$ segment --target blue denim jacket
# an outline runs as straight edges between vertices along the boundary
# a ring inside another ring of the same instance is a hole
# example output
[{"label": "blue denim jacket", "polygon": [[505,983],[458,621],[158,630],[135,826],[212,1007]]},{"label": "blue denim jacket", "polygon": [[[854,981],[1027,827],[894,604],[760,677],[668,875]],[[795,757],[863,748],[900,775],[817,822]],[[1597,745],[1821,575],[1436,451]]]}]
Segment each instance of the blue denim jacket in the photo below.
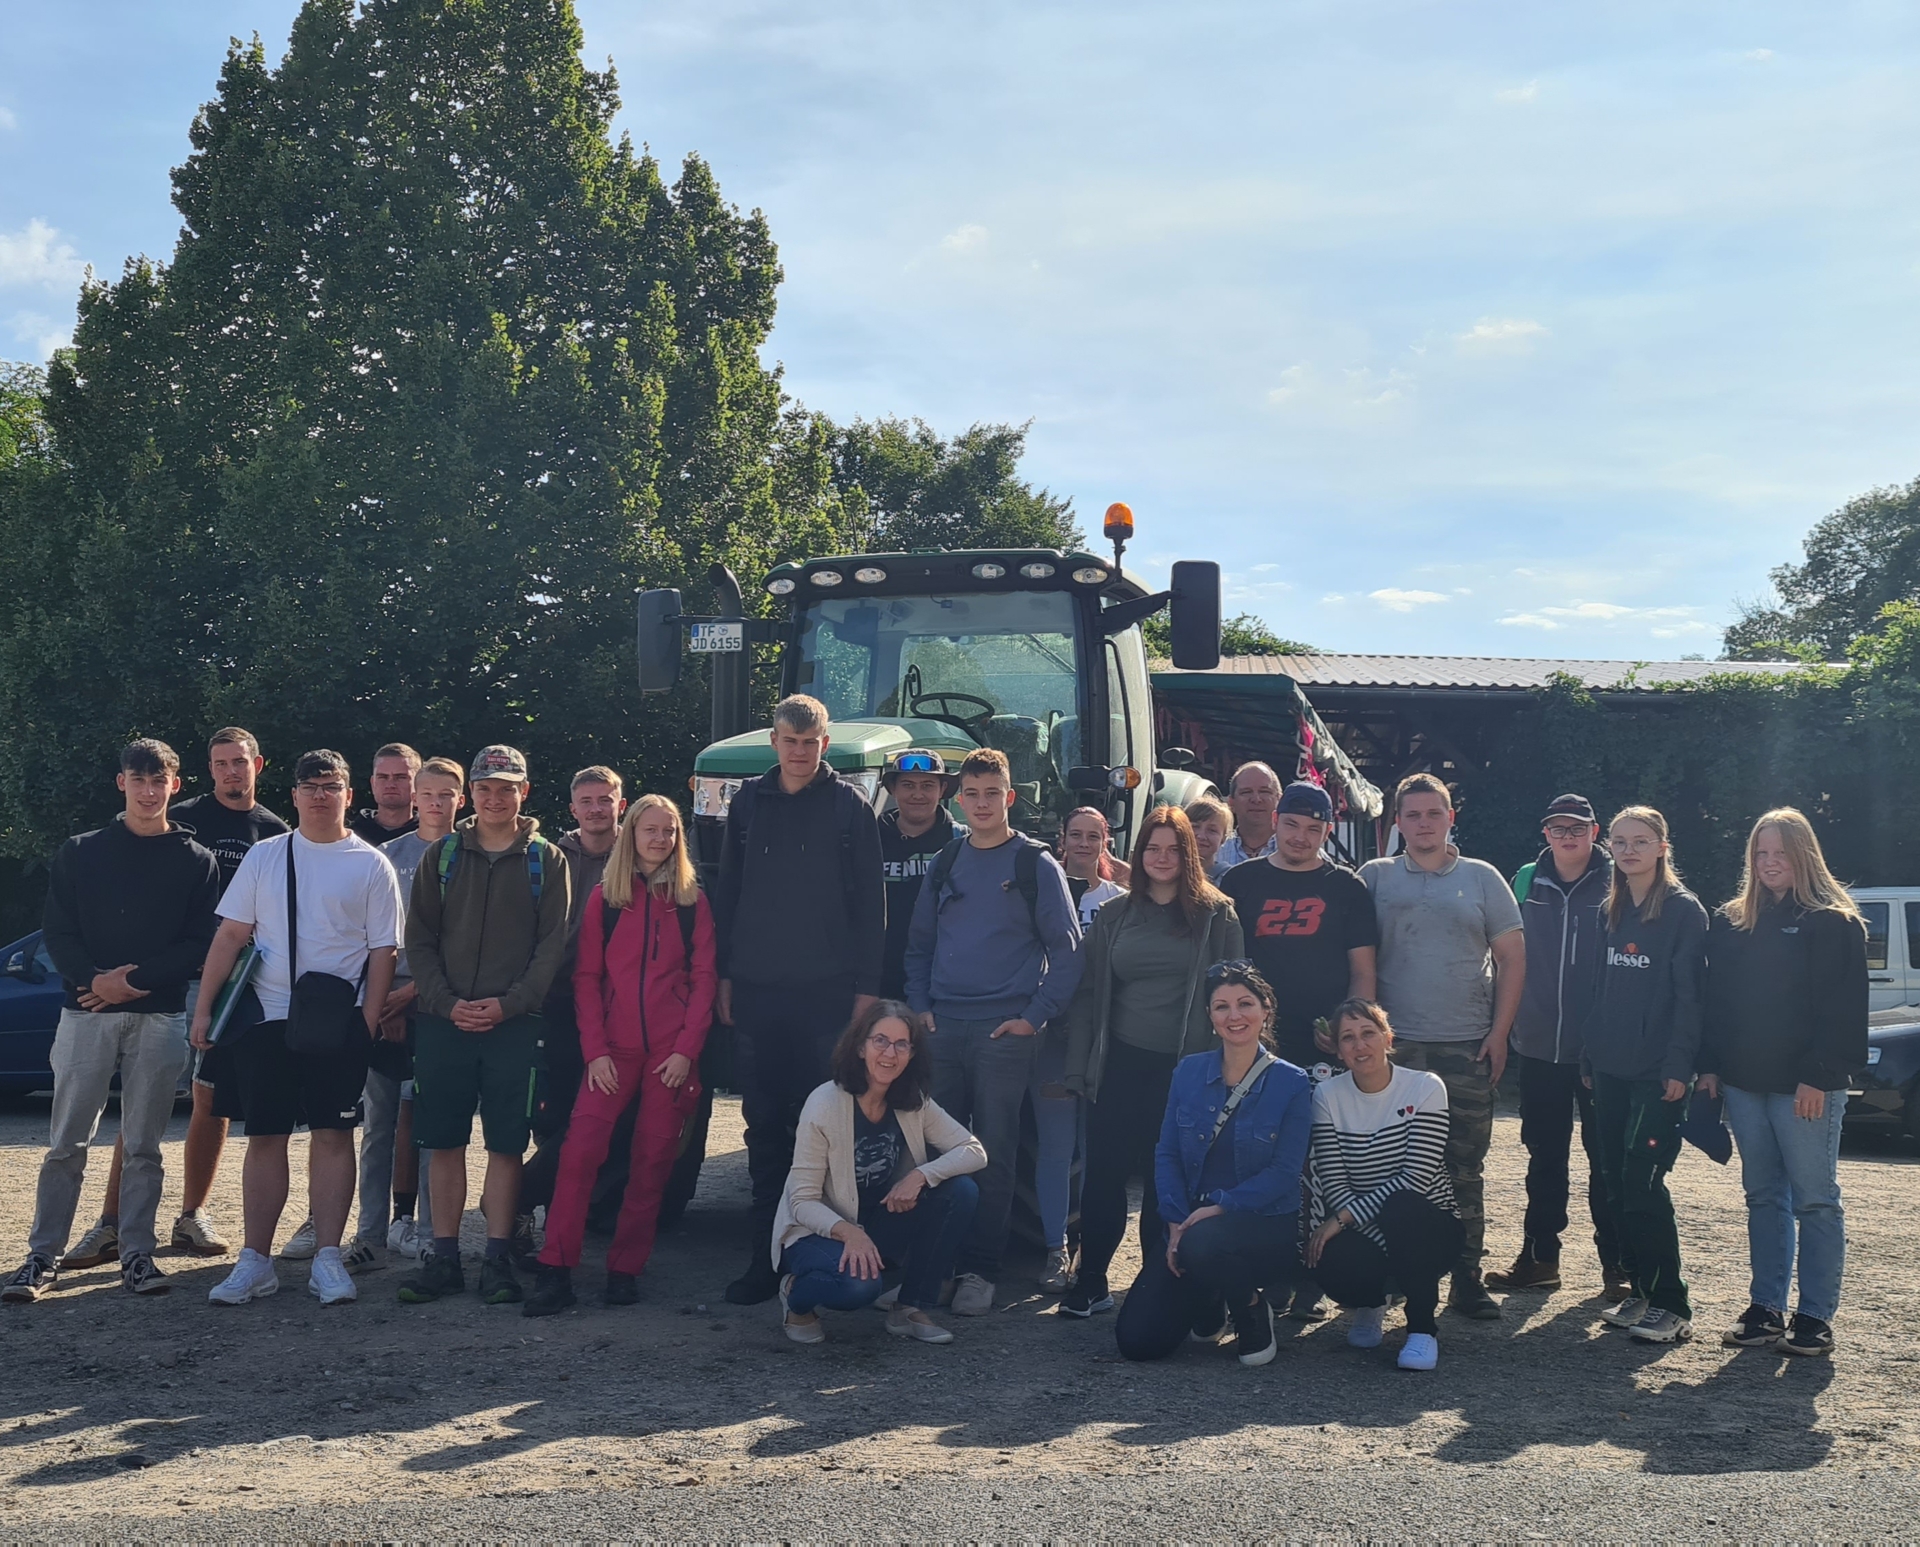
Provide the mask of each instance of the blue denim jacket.
[{"label": "blue denim jacket", "polygon": [[1196,1208],[1212,1202],[1227,1210],[1277,1216],[1297,1212],[1301,1202],[1301,1180],[1307,1156],[1312,1118],[1311,1082],[1305,1071],[1283,1060],[1270,1065],[1241,1103],[1221,1143],[1231,1143],[1235,1186],[1204,1199],[1195,1196],[1215,1124],[1231,1088],[1222,1075],[1222,1053],[1217,1049],[1184,1058],[1175,1068],[1155,1160],[1155,1182],[1162,1219],[1180,1221]]}]

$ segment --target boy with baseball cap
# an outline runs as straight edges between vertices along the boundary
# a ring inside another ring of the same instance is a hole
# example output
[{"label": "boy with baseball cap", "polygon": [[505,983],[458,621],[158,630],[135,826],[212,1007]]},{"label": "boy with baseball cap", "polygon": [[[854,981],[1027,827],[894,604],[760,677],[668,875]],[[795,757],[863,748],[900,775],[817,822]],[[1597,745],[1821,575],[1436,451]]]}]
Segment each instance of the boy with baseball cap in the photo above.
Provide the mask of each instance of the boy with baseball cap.
[{"label": "boy with baseball cap", "polygon": [[959,776],[948,771],[940,753],[914,747],[888,756],[882,768],[881,782],[892,798],[892,806],[878,819],[887,910],[881,985],[882,997],[904,999],[906,978],[905,959],[910,923],[921,885],[936,855],[966,829],[953,821],[944,804],[958,792]]}]

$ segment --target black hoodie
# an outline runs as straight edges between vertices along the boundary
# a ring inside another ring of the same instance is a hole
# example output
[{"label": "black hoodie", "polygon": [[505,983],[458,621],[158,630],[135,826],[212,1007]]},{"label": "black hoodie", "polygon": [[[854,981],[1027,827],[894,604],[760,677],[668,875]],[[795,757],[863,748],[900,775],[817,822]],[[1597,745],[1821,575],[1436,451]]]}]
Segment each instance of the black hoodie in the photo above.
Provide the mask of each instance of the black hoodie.
[{"label": "black hoodie", "polygon": [[855,994],[879,994],[886,913],[878,826],[873,809],[857,789],[824,763],[812,783],[794,795],[783,791],[777,766],[736,793],[726,820],[718,882],[711,900],[716,917],[721,975],[767,986],[851,978]]},{"label": "black hoodie", "polygon": [[1605,965],[1599,1002],[1586,1028],[1583,1068],[1626,1081],[1693,1081],[1701,1037],[1707,913],[1694,895],[1682,887],[1667,893],[1657,919],[1649,922],[1631,905],[1618,925],[1608,929],[1604,949]]},{"label": "black hoodie", "polygon": [[1570,884],[1560,881],[1551,848],[1544,849],[1537,860],[1526,899],[1520,910],[1525,931],[1526,965],[1522,1000],[1511,1033],[1511,1049],[1517,1055],[1560,1064],[1579,1064],[1583,1053],[1582,1031],[1600,997],[1604,972],[1605,911],[1612,878],[1612,861],[1607,851],[1596,843],[1584,873]]},{"label": "black hoodie", "polygon": [[128,975],[129,984],[148,993],[101,1013],[178,1013],[184,1010],[186,984],[200,973],[218,923],[214,913],[221,891],[217,857],[194,840],[192,828],[173,824],[162,834],[142,838],[127,829],[122,815],[106,827],[70,838],[54,856],[43,922],[44,944],[67,985],[66,1008],[79,1011],[78,991],[96,975],[133,962],[139,969]]},{"label": "black hoodie", "polygon": [[1801,1083],[1823,1091],[1846,1090],[1852,1073],[1866,1066],[1869,997],[1864,929],[1859,920],[1832,909],[1804,911],[1790,898],[1763,907],[1752,931],[1738,929],[1723,915],[1714,917],[1708,943],[1706,1035],[1700,1058],[1700,1071],[1717,1075],[1727,1084],[1753,1093],[1792,1094]]}]

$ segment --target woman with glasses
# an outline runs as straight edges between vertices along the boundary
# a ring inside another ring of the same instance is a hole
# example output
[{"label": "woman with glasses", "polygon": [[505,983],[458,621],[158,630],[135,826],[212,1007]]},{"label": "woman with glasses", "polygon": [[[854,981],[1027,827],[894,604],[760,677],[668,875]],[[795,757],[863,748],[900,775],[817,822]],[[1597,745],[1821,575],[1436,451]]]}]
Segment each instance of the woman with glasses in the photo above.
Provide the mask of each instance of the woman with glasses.
[{"label": "woman with glasses", "polygon": [[[1842,1120],[1852,1075],[1866,1065],[1869,996],[1864,919],[1844,886],[1833,877],[1808,818],[1790,807],[1764,813],[1750,832],[1741,889],[1712,922],[1708,940],[1705,1041],[1699,1059],[1701,1088],[1720,1095],[1739,1150],[1747,1206],[1751,1272],[1750,1306],[1722,1339],[1728,1347],[1775,1347],[1784,1354],[1830,1355],[1845,1263],[1845,1227],[1837,1169]],[[1799,1301],[1789,1328],[1786,1315],[1798,1258]]]},{"label": "woman with glasses", "polygon": [[1211,1342],[1230,1315],[1236,1332],[1234,1350],[1242,1366],[1270,1363],[1277,1350],[1270,1294],[1286,1304],[1296,1275],[1301,1181],[1312,1124],[1312,1090],[1308,1075],[1272,1052],[1277,996],[1249,961],[1215,963],[1205,974],[1208,1015],[1219,1046],[1182,1059],[1175,1070],[1155,1156],[1155,1186],[1168,1226],[1164,1250],[1148,1253],[1115,1323],[1121,1355],[1138,1361],[1165,1358],[1190,1337]]},{"label": "woman with glasses", "polygon": [[1682,883],[1672,859],[1666,819],[1650,806],[1627,806],[1610,823],[1609,848],[1615,864],[1606,907],[1601,995],[1587,1025],[1583,1066],[1593,1093],[1596,1146],[1607,1208],[1631,1289],[1630,1298],[1600,1316],[1638,1340],[1661,1344],[1687,1341],[1692,1335],[1690,1298],[1682,1270],[1676,1220],[1665,1178],[1677,1157],[1701,1037],[1708,915]]},{"label": "woman with glasses", "polygon": [[785,1335],[798,1344],[816,1344],[826,1340],[818,1309],[858,1310],[883,1298],[883,1270],[900,1270],[897,1303],[887,1312],[887,1333],[929,1343],[950,1343],[953,1334],[932,1320],[943,1283],[951,1276],[979,1198],[970,1174],[988,1164],[984,1146],[927,1095],[932,1073],[926,1036],[918,1017],[902,1002],[880,999],[855,1016],[830,1057],[832,1077],[810,1094],[799,1118],[794,1160],[778,1206],[771,1245],[777,1269]]},{"label": "woman with glasses", "polygon": [[1102,905],[1084,939],[1085,967],[1068,1015],[1067,1086],[1087,1099],[1081,1206],[1082,1251],[1076,1282],[1059,1304],[1063,1314],[1082,1318],[1114,1308],[1106,1272],[1127,1228],[1129,1179],[1136,1174],[1144,1180],[1139,1229],[1143,1258],[1164,1250],[1161,1217],[1157,1209],[1153,1159],[1176,1063],[1184,1056],[1208,1050],[1215,1037],[1204,988],[1205,971],[1215,963],[1244,955],[1242,928],[1231,903],[1205,876],[1189,819],[1178,807],[1158,806],[1144,817],[1133,851],[1133,890]]}]

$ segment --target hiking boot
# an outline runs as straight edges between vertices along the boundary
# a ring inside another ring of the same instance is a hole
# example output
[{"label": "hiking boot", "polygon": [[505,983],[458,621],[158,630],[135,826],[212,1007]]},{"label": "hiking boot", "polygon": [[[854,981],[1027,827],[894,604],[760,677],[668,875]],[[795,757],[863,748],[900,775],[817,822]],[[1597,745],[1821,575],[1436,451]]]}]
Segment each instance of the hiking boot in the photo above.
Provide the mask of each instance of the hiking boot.
[{"label": "hiking boot", "polygon": [[1632,1297],[1631,1279],[1626,1270],[1617,1264],[1602,1263],[1603,1297],[1614,1304]]},{"label": "hiking boot", "polygon": [[1278,1352],[1272,1308],[1263,1295],[1257,1295],[1252,1305],[1234,1307],[1231,1312],[1236,1335],[1234,1346],[1235,1355],[1242,1366],[1257,1367],[1271,1362]]},{"label": "hiking boot", "polygon": [[1563,1288],[1558,1261],[1541,1261],[1523,1249],[1509,1269],[1488,1274],[1485,1280],[1486,1288],[1505,1292],[1535,1290],[1551,1292]]},{"label": "hiking boot", "polygon": [[535,1238],[535,1218],[532,1213],[517,1214],[513,1233],[509,1239],[508,1247],[509,1255],[515,1267],[528,1272],[536,1271],[539,1247]]},{"label": "hiking boot", "polygon": [[1630,1330],[1630,1336],[1637,1340],[1660,1344],[1680,1343],[1691,1340],[1692,1330],[1690,1321],[1669,1310],[1651,1309]]},{"label": "hiking boot", "polygon": [[205,1257],[225,1255],[232,1249],[230,1243],[218,1235],[206,1217],[204,1209],[178,1215],[172,1227],[169,1244],[175,1249],[184,1251],[192,1255]]},{"label": "hiking boot", "polygon": [[465,1287],[463,1270],[458,1255],[445,1256],[429,1251],[423,1259],[420,1269],[402,1279],[398,1287],[398,1298],[402,1303],[413,1304],[431,1303],[445,1296],[463,1294]]},{"label": "hiking boot", "polygon": [[539,1264],[537,1268],[533,1291],[524,1301],[522,1314],[526,1317],[539,1317],[553,1315],[576,1304],[576,1296],[572,1286],[570,1268]]},{"label": "hiking boot", "polygon": [[608,1306],[625,1306],[637,1304],[640,1298],[638,1275],[609,1271],[607,1275],[603,1295],[603,1303]]},{"label": "hiking boot", "polygon": [[1479,1275],[1456,1269],[1452,1276],[1448,1301],[1449,1309],[1470,1319],[1490,1321],[1501,1319],[1502,1306],[1490,1296]]},{"label": "hiking boot", "polygon": [[0,1287],[0,1302],[13,1303],[31,1303],[53,1288],[57,1280],[58,1269],[53,1259],[34,1253]]},{"label": "hiking boot", "polygon": [[136,1295],[162,1295],[168,1293],[171,1287],[166,1276],[155,1265],[148,1253],[136,1253],[121,1261],[121,1279],[123,1288]]},{"label": "hiking boot", "polygon": [[763,1244],[744,1274],[726,1286],[724,1296],[727,1302],[738,1305],[756,1305],[772,1299],[779,1293],[780,1280],[771,1263],[768,1252]]},{"label": "hiking boot", "polygon": [[525,1297],[510,1257],[487,1257],[483,1260],[479,1281],[479,1296],[483,1304],[494,1305],[521,1303]]},{"label": "hiking boot", "polygon": [[1796,1313],[1792,1320],[1791,1329],[1776,1345],[1781,1352],[1801,1356],[1831,1355],[1834,1345],[1833,1333],[1829,1323],[1802,1313]]},{"label": "hiking boot", "polygon": [[119,1260],[117,1225],[101,1220],[86,1232],[78,1243],[60,1258],[59,1268],[66,1271],[102,1266]]},{"label": "hiking boot", "polygon": [[1623,1329],[1630,1329],[1638,1324],[1650,1311],[1650,1301],[1641,1296],[1631,1296],[1616,1307],[1600,1311],[1599,1317],[1610,1326]]},{"label": "hiking boot", "polygon": [[1756,1304],[1748,1307],[1732,1328],[1722,1334],[1722,1346],[1744,1348],[1773,1346],[1787,1334],[1786,1321],[1780,1313]]},{"label": "hiking boot", "polygon": [[1082,1319],[1114,1310],[1115,1302],[1104,1277],[1095,1277],[1082,1272],[1074,1285],[1062,1298],[1057,1308],[1058,1314]]}]

